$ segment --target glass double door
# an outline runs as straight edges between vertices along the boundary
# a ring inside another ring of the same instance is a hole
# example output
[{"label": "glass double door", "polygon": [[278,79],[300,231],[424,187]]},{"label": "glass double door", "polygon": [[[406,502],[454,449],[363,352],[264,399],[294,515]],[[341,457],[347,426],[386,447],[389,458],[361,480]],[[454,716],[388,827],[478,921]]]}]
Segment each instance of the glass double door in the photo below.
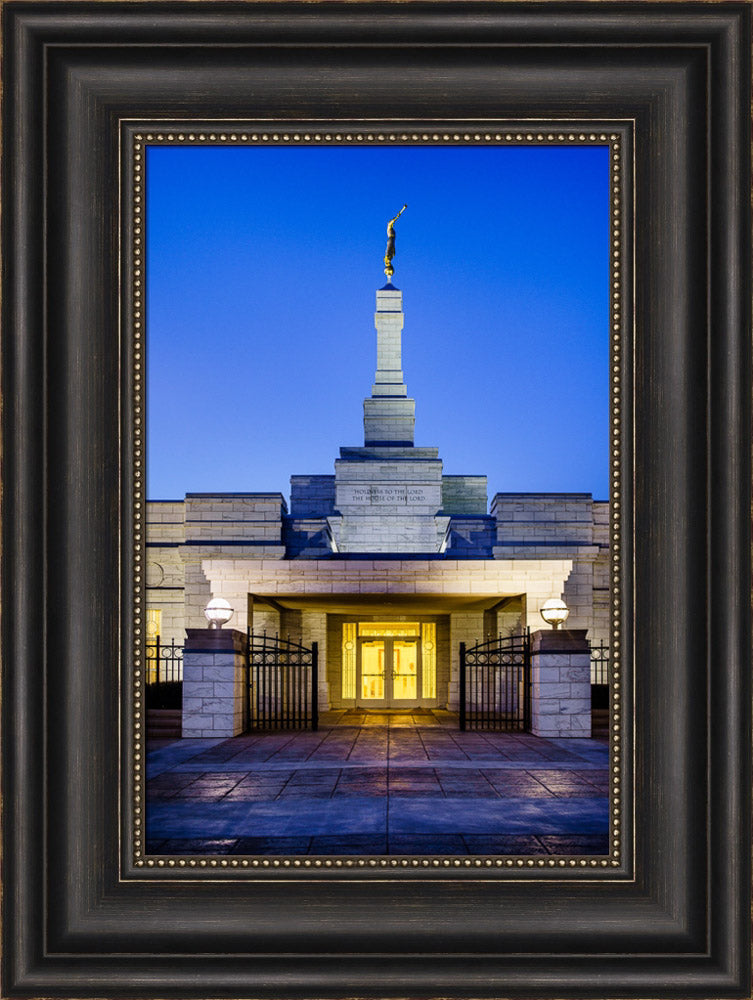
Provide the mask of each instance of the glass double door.
[{"label": "glass double door", "polygon": [[382,638],[359,638],[359,676],[358,681],[359,703],[365,707],[406,707],[419,699],[419,638],[401,638],[386,636]]}]

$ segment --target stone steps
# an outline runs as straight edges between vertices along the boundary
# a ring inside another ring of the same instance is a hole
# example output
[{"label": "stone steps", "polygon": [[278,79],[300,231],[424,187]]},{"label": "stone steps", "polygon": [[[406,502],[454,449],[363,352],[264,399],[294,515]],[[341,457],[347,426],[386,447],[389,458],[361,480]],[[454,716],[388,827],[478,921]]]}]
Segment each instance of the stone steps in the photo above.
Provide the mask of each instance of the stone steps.
[{"label": "stone steps", "polygon": [[181,718],[182,714],[180,709],[147,709],[147,738],[179,738],[181,734]]}]

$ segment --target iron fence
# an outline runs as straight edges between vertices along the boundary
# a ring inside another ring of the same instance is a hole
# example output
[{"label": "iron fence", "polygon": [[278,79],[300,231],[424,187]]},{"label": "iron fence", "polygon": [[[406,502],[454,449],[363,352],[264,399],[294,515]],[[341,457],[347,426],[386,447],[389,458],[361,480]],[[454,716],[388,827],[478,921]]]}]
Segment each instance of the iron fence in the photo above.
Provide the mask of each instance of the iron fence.
[{"label": "iron fence", "polygon": [[249,729],[271,730],[318,729],[318,646],[316,642],[309,647],[275,636],[260,635],[249,632],[247,647],[247,716]]},{"label": "iron fence", "polygon": [[603,642],[591,645],[591,700],[592,710],[603,710],[608,709],[609,701],[609,667],[610,653],[609,646]]},{"label": "iron fence", "polygon": [[591,685],[608,685],[610,651],[609,646],[603,642],[591,645]]},{"label": "iron fence", "polygon": [[173,642],[164,644],[158,636],[147,641],[145,650],[146,672],[146,700],[148,708],[182,708],[183,646]]},{"label": "iron fence", "polygon": [[465,643],[460,644],[460,682],[459,715],[460,729],[482,729],[508,731],[527,731],[530,727],[531,656],[530,629],[519,634],[496,638],[467,648]]}]

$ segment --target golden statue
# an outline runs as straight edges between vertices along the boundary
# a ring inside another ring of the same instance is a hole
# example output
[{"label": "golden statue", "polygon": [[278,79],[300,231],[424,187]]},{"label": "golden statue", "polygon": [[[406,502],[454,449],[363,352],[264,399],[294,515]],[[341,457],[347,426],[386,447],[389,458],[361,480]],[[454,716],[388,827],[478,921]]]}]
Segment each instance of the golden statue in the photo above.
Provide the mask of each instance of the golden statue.
[{"label": "golden statue", "polygon": [[405,203],[400,211],[387,225],[387,232],[388,240],[384,258],[385,267],[384,272],[390,282],[394,271],[391,263],[395,253],[395,237],[394,224],[407,207]]}]

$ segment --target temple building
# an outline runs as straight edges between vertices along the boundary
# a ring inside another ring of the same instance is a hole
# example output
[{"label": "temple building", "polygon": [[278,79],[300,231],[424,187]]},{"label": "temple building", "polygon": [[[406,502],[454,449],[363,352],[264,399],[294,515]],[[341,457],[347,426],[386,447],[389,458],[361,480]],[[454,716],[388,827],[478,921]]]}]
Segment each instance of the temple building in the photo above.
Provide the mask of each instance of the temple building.
[{"label": "temple building", "polygon": [[439,448],[414,445],[415,400],[409,396],[402,369],[403,299],[388,273],[388,283],[376,292],[376,371],[370,394],[363,402],[364,445],[341,447],[332,474],[291,476],[289,503],[282,493],[188,493],[183,500],[150,501],[147,506],[147,629],[164,643],[185,641],[185,629],[205,626],[203,610],[212,597],[226,598],[235,610],[231,627],[280,635],[306,645],[319,643],[319,708],[458,707],[459,645],[541,626],[540,609],[546,599],[561,597],[570,608],[569,628],[587,629],[590,642],[608,641],[608,504],[585,493],[497,493],[488,504],[486,475],[444,475]]}]

